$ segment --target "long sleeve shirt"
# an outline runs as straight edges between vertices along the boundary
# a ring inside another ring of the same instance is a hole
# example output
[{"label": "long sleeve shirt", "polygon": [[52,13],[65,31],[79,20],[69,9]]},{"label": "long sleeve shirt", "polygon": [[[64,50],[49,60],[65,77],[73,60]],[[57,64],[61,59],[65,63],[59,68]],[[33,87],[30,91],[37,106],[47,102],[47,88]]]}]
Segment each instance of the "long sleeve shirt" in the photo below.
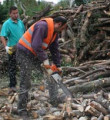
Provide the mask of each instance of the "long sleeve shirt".
[{"label": "long sleeve shirt", "polygon": [[[47,59],[48,59],[48,57],[45,50],[43,49],[42,48],[42,44],[43,40],[47,37],[48,27],[46,22],[45,21],[41,21],[35,24],[37,25],[34,26],[34,30],[32,36],[32,43],[31,45],[35,52],[36,52],[37,56],[38,59],[42,62]],[[58,35],[57,35],[55,40],[49,47],[50,52],[52,56],[53,63],[56,64],[57,67],[61,66],[60,65],[60,53],[58,49]],[[18,45],[17,44],[18,48],[23,50],[27,52],[30,52],[28,49],[24,48],[25,47],[19,44]]]}]

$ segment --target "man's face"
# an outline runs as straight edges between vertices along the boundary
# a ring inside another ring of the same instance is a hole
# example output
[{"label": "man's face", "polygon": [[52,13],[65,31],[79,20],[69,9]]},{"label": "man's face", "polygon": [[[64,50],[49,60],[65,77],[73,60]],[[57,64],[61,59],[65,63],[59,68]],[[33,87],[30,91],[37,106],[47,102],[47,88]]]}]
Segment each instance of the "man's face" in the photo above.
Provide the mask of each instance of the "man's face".
[{"label": "man's face", "polygon": [[18,18],[18,10],[16,9],[17,10],[13,10],[10,12],[10,16],[12,20],[17,20]]},{"label": "man's face", "polygon": [[67,26],[67,24],[64,24],[62,27],[62,23],[56,23],[55,30],[56,32],[60,32],[66,28]]}]

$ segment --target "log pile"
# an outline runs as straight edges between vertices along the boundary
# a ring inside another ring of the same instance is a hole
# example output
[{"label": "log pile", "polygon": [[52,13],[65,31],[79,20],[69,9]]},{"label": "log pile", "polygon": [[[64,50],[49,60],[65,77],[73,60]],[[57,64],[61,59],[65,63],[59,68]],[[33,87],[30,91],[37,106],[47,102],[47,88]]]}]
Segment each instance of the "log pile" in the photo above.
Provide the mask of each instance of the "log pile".
[{"label": "log pile", "polygon": [[61,34],[60,43],[60,50],[62,54],[62,57],[67,58],[70,60],[68,61],[74,63],[74,65],[78,65],[81,61],[82,62],[90,60],[98,60],[109,59],[109,54],[110,50],[109,48],[110,44],[109,43],[110,37],[109,35],[110,31],[109,27],[110,19],[109,11],[110,7],[110,3],[107,1],[103,1],[101,0],[101,3],[100,1],[91,3],[87,5],[81,5],[72,9],[68,9],[57,11],[51,15],[49,16],[54,17],[61,15],[64,16],[68,19],[68,26],[67,30],[62,32]]},{"label": "log pile", "polygon": [[[73,98],[72,101],[65,101],[65,103],[59,104],[58,107],[53,107],[49,102],[49,97],[47,89],[43,89],[45,88],[44,86],[42,90],[42,88],[41,86],[37,86],[37,88],[34,88],[34,90],[35,91],[31,90],[30,95],[30,101],[28,102],[27,109],[29,111],[30,115],[30,119],[32,120],[36,119],[37,120],[109,120],[110,118],[110,92],[104,91],[102,90],[96,93],[83,94]],[[7,93],[7,89],[2,89],[1,91],[0,89],[0,94],[2,101],[0,104],[0,119],[7,120],[12,120],[16,119],[17,120],[21,120],[19,116],[18,115],[17,111],[18,93],[14,93],[10,95],[6,94]],[[5,100],[3,99],[6,98]]]}]

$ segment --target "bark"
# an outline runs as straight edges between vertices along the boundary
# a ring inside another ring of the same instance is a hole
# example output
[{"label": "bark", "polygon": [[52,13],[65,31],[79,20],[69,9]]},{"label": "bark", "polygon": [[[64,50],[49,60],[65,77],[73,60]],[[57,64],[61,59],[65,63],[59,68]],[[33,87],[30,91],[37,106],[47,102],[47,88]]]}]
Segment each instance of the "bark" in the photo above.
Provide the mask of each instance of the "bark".
[{"label": "bark", "polygon": [[103,120],[104,116],[105,115],[101,114],[100,115],[97,120]]},{"label": "bark", "polygon": [[86,41],[86,34],[85,36],[87,29],[87,28],[89,24],[89,19],[92,13],[90,10],[89,12],[88,12],[83,25],[81,29],[81,33],[80,40],[81,43],[85,43]]},{"label": "bark", "polygon": [[110,79],[109,81],[110,78],[104,78],[106,79],[101,79],[89,82],[81,84],[82,85],[77,85],[70,87],[69,88],[72,93],[82,92],[86,92],[90,91],[94,89],[94,90],[99,88],[102,87],[102,88],[106,87],[110,85]]},{"label": "bark", "polygon": [[107,115],[108,113],[108,111],[100,104],[94,101],[93,100],[90,104],[90,106],[94,107],[96,109],[102,113],[102,114]]},{"label": "bark", "polygon": [[98,117],[100,114],[101,113],[94,108],[90,106],[87,106],[85,110],[85,112],[89,113],[94,116]]}]

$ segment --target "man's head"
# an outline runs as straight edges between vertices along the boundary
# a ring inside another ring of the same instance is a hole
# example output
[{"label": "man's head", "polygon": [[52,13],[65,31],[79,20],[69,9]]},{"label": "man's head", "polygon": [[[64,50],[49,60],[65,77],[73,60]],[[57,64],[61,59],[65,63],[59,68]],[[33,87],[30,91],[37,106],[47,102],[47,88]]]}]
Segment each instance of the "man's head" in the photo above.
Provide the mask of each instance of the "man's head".
[{"label": "man's head", "polygon": [[9,13],[12,20],[15,21],[18,19],[18,11],[17,7],[13,6],[9,8],[11,9],[10,10]]},{"label": "man's head", "polygon": [[65,29],[67,25],[66,26],[67,20],[66,18],[62,16],[59,16],[53,19],[54,23],[54,31],[56,32],[60,32],[64,29]]}]

